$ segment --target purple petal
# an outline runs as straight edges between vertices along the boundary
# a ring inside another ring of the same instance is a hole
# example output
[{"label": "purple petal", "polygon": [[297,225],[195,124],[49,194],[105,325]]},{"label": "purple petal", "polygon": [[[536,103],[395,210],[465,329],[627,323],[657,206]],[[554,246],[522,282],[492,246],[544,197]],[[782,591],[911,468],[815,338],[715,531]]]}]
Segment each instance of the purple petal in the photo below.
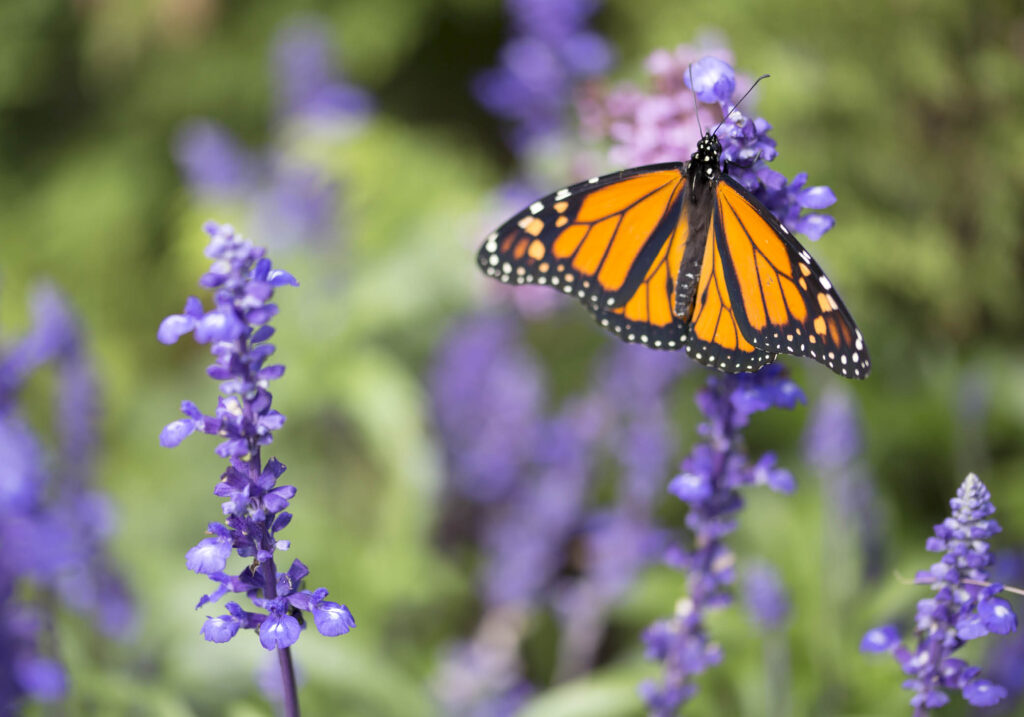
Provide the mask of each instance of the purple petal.
[{"label": "purple petal", "polygon": [[230,615],[223,615],[216,617],[208,617],[201,629],[201,633],[207,641],[218,643],[225,643],[232,639],[238,631],[240,626],[239,621]]},{"label": "purple petal", "polygon": [[801,206],[810,209],[824,209],[835,204],[837,200],[833,191],[827,186],[816,186],[799,192],[798,196],[798,200]]},{"label": "purple petal", "polygon": [[703,501],[710,497],[712,490],[710,483],[706,476],[702,476],[694,473],[684,473],[675,477],[668,485],[668,491],[684,502],[695,503]]},{"label": "purple petal", "polygon": [[1007,634],[1016,630],[1017,624],[1016,616],[1010,604],[1005,600],[998,598],[991,598],[980,603],[978,607],[979,616],[987,629],[993,633],[1002,634]]},{"label": "purple petal", "polygon": [[197,321],[194,331],[195,340],[200,343],[208,343],[216,341],[231,341],[242,335],[246,327],[234,314],[230,309],[219,309],[210,312]]},{"label": "purple petal", "polygon": [[941,707],[949,702],[949,696],[941,690],[937,689],[930,689],[922,695],[917,695],[911,700],[911,704],[915,706],[914,699],[920,697],[919,703],[929,709],[936,709]]},{"label": "purple petal", "polygon": [[215,453],[222,457],[234,457],[239,458],[249,454],[248,440],[245,438],[239,438],[237,439],[229,439],[222,442],[215,448]]},{"label": "purple petal", "polygon": [[338,636],[346,633],[355,627],[356,623],[347,606],[325,601],[313,609],[314,621],[319,632],[325,636]]},{"label": "purple petal", "polygon": [[168,345],[176,343],[180,337],[192,331],[195,326],[195,320],[191,317],[179,314],[172,314],[164,319],[159,326],[157,334],[158,341],[164,344]]},{"label": "purple petal", "polygon": [[730,101],[735,90],[735,74],[733,68],[725,62],[714,57],[709,56],[701,59],[691,65],[687,70],[684,76],[684,83],[693,90],[700,102],[725,104]]},{"label": "purple petal", "polygon": [[251,343],[258,343],[269,339],[275,332],[275,328],[269,325],[264,325],[257,329],[250,338]]},{"label": "purple petal", "polygon": [[277,616],[271,615],[261,625],[259,631],[260,644],[267,650],[288,648],[297,641],[302,628],[296,618],[290,615]]},{"label": "purple petal", "polygon": [[299,284],[295,277],[287,271],[277,269],[269,271],[267,276],[267,280],[272,286],[276,287],[286,285],[297,287],[300,285]]},{"label": "purple petal", "polygon": [[183,400],[180,405],[181,412],[188,417],[197,421],[203,418],[203,415],[194,402],[187,400]]},{"label": "purple petal", "polygon": [[165,426],[160,435],[160,444],[164,447],[174,447],[180,444],[183,440],[194,432],[196,426],[194,421],[186,419],[180,419],[170,423]]},{"label": "purple petal", "polygon": [[285,373],[285,366],[281,365],[274,365],[262,369],[258,374],[258,378],[262,380],[274,380],[280,378]]},{"label": "purple petal", "polygon": [[976,679],[966,685],[962,691],[963,696],[967,702],[976,707],[984,707],[991,706],[996,704],[1007,696],[1007,690],[1001,686],[984,679]]},{"label": "purple petal", "polygon": [[284,424],[286,419],[284,415],[276,411],[271,411],[259,419],[259,424],[269,430],[279,430]]},{"label": "purple petal", "polygon": [[189,296],[186,300],[183,312],[185,316],[195,319],[201,318],[205,312],[202,303],[198,297],[194,296]]},{"label": "purple petal", "polygon": [[989,632],[985,624],[979,616],[975,614],[968,614],[956,622],[956,632],[958,637],[963,640],[970,640],[979,638],[988,634]]},{"label": "purple petal", "polygon": [[859,649],[863,652],[885,652],[890,650],[899,643],[899,634],[897,628],[892,625],[873,628],[866,632],[861,641]]},{"label": "purple petal", "polygon": [[790,471],[776,466],[776,458],[773,452],[766,452],[753,467],[753,471],[755,483],[765,485],[777,492],[785,494],[793,493],[796,486],[794,477]]},{"label": "purple petal", "polygon": [[293,515],[287,512],[282,512],[274,522],[273,531],[277,532],[286,527],[291,522]]},{"label": "purple petal", "polygon": [[803,234],[809,239],[815,241],[817,240],[834,226],[835,222],[834,218],[828,215],[818,214],[810,214],[800,218],[792,229]]},{"label": "purple petal", "polygon": [[189,570],[202,574],[210,574],[222,571],[226,566],[227,560],[231,553],[231,543],[220,537],[210,537],[202,540],[186,553],[186,564]]}]

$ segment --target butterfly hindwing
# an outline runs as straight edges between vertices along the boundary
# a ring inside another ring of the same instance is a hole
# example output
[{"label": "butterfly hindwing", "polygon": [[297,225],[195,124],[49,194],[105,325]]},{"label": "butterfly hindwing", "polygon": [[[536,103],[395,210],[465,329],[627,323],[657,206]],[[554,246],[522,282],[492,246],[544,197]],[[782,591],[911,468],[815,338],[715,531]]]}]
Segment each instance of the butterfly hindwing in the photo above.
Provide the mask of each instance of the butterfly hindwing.
[{"label": "butterfly hindwing", "polygon": [[723,231],[716,215],[709,227],[698,281],[694,306],[690,318],[686,348],[688,355],[693,359],[707,366],[730,373],[754,371],[776,359],[775,353],[759,350],[746,339],[738,326],[736,313],[727,287],[720,245],[715,237]]},{"label": "butterfly hindwing", "polygon": [[726,174],[716,186],[715,224],[721,227],[716,233],[717,250],[724,257],[723,274],[740,334],[759,351],[773,353],[780,352],[809,357],[848,377],[865,378],[870,368],[870,361],[860,332],[824,272],[768,209]]},{"label": "butterfly hindwing", "polygon": [[641,342],[659,348],[680,348],[687,328],[674,314],[673,292],[686,238],[686,219],[684,207],[685,164],[671,163],[638,168],[589,180],[560,190],[533,203],[489,236],[478,254],[478,262],[486,273],[506,283],[547,285],[577,297],[595,316],[599,323],[625,340]]}]

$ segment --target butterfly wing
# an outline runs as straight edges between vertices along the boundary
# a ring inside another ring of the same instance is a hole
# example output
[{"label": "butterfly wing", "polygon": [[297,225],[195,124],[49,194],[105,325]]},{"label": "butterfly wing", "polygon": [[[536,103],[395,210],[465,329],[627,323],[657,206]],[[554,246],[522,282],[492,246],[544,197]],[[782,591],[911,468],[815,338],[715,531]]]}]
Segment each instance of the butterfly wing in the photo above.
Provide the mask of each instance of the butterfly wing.
[{"label": "butterfly wing", "polygon": [[726,174],[717,185],[715,212],[715,244],[722,261],[722,275],[740,334],[759,351],[772,353],[781,352],[810,357],[845,377],[866,378],[870,368],[870,361],[861,333],[827,277],[810,255],[764,205]]},{"label": "butterfly wing", "polygon": [[775,353],[759,350],[746,339],[740,329],[727,285],[725,266],[717,237],[721,232],[721,224],[715,215],[708,228],[693,310],[690,320],[686,345],[687,354],[693,359],[711,368],[732,373],[756,370],[776,359]]},{"label": "butterfly wing", "polygon": [[674,288],[687,237],[685,203],[685,164],[670,163],[627,170],[573,185],[534,202],[487,237],[478,254],[478,263],[487,274],[506,283],[547,285],[578,298],[605,328],[628,341],[640,342],[658,348],[679,348],[685,339],[687,325],[675,315]]}]

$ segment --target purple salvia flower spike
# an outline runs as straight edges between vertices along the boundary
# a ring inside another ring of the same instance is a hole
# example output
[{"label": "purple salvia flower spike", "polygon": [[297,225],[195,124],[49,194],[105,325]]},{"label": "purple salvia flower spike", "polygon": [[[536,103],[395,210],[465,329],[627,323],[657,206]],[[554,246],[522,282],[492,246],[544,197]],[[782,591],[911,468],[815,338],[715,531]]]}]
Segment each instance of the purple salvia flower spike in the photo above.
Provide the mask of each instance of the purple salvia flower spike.
[{"label": "purple salvia flower spike", "polygon": [[[278,572],[273,555],[290,545],[275,534],[290,523],[292,515],[285,511],[296,492],[294,486],[276,484],[286,469],[275,457],[263,462],[260,448],[272,442],[274,432],[282,427],[286,418],[272,407],[272,396],[265,385],[284,374],[284,365],[262,366],[275,349],[265,341],[274,333],[266,324],[278,311],[272,302],[275,286],[298,285],[290,274],[274,270],[263,249],[252,245],[229,226],[210,223],[203,227],[211,239],[205,254],[214,261],[199,283],[214,288],[214,308],[205,312],[198,299],[190,298],[184,314],[172,316],[161,325],[161,341],[180,330],[186,318],[194,323],[193,333],[197,342],[208,343],[216,362],[207,373],[222,383],[214,417],[204,415],[193,402],[183,401],[181,409],[186,418],[172,422],[161,432],[161,445],[175,446],[193,431],[222,437],[215,453],[231,460],[213,492],[223,499],[224,523],[210,523],[209,535],[186,553],[186,567],[207,576],[220,587],[200,600],[197,608],[220,599],[226,592],[247,593],[255,606],[266,612],[246,612],[236,603],[227,603],[228,615],[207,618],[200,632],[211,642],[227,642],[241,629],[258,629],[261,646],[279,652],[288,715],[297,714],[298,706],[289,649],[299,638],[303,625],[296,617],[302,610],[311,613],[324,635],[341,635],[356,624],[344,605],[290,599],[302,590],[302,581],[310,571],[297,559],[286,573]],[[232,554],[255,559],[236,577],[223,573]],[[165,329],[170,319],[176,330]]]},{"label": "purple salvia flower spike", "polygon": [[[675,715],[682,704],[696,694],[695,677],[722,660],[722,649],[708,638],[704,622],[706,611],[731,604],[736,557],[723,539],[735,529],[736,517],[743,504],[739,488],[760,483],[791,491],[793,478],[786,471],[774,467],[774,457],[751,461],[743,450],[741,433],[752,413],[775,407],[792,408],[804,395],[775,363],[754,374],[711,375],[705,388],[699,392],[696,402],[706,419],[697,431],[705,438],[682,464],[682,473],[669,484],[668,491],[689,505],[686,524],[692,534],[691,547],[673,545],[666,555],[666,562],[687,574],[688,594],[678,601],[674,615],[650,625],[643,637],[648,657],[663,663],[665,670],[662,684],[645,683],[640,690],[652,715]],[[784,599],[774,584],[773,606],[764,612],[765,624],[782,619]],[[778,472],[774,478],[765,478],[772,471]]]},{"label": "purple salvia flower spike", "polygon": [[918,601],[915,619],[916,649],[901,645],[894,627],[869,629],[861,643],[861,650],[871,652],[890,651],[909,677],[902,685],[915,693],[909,701],[920,713],[943,706],[949,701],[948,690],[958,690],[967,702],[976,707],[992,706],[1008,695],[1005,688],[979,676],[980,669],[951,656],[967,642],[992,633],[1005,634],[1016,630],[1017,618],[1009,602],[994,596],[1002,591],[1002,585],[988,582],[988,569],[993,563],[987,540],[1002,530],[998,522],[990,517],[995,511],[988,489],[974,473],[968,475],[950,502],[952,514],[934,527],[934,536],[928,539],[927,550],[945,553],[929,570],[918,572],[917,581],[929,585],[936,595]]},{"label": "purple salvia flower spike", "polygon": [[[59,640],[52,611],[66,607],[86,615],[111,636],[128,631],[132,626],[132,605],[122,582],[110,567],[103,544],[113,529],[113,511],[107,499],[91,487],[96,439],[97,388],[77,322],[59,291],[46,283],[35,288],[31,301],[32,327],[24,336],[6,346],[0,357],[0,453],[4,464],[0,476],[0,614],[0,714],[18,713],[28,700],[52,702],[63,698],[72,679],[52,653]],[[35,372],[48,366],[55,368],[56,382],[51,423],[55,440],[51,451],[20,413],[19,394]]]}]

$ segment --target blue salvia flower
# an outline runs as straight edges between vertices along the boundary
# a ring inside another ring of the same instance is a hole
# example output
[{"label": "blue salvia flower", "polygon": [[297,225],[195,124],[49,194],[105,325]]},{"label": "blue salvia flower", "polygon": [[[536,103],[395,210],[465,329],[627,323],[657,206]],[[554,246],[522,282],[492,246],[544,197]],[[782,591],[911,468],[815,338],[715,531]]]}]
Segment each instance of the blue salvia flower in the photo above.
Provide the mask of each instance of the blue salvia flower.
[{"label": "blue salvia flower", "polygon": [[518,149],[523,149],[532,142],[555,133],[564,126],[575,88],[582,82],[605,71],[611,63],[611,49],[602,37],[586,26],[599,6],[598,0],[566,0],[559,2],[544,0],[508,0],[506,6],[513,24],[513,35],[501,49],[499,66],[480,72],[474,80],[473,89],[480,103],[493,114],[511,123],[511,143]]},{"label": "blue salvia flower", "polygon": [[[269,323],[279,309],[272,301],[276,287],[299,285],[290,273],[273,268],[263,249],[253,245],[227,225],[207,224],[205,228],[211,240],[205,254],[213,260],[210,270],[201,277],[200,286],[214,290],[214,307],[207,312],[198,298],[189,296],[183,313],[165,317],[158,330],[158,340],[171,344],[190,332],[198,343],[208,344],[216,359],[206,372],[220,383],[220,395],[214,415],[204,415],[192,401],[182,401],[183,418],[166,425],[159,439],[166,448],[176,446],[195,431],[220,437],[216,453],[230,462],[213,492],[223,499],[224,523],[209,523],[209,535],[186,553],[187,567],[217,583],[219,588],[199,601],[197,609],[229,592],[246,593],[258,611],[247,611],[236,602],[226,603],[227,614],[208,618],[201,629],[205,639],[214,642],[227,642],[241,629],[256,629],[263,648],[285,650],[296,642],[303,627],[301,612],[309,613],[321,635],[334,636],[347,633],[355,624],[348,607],[326,600],[327,589],[308,590],[301,587],[309,569],[296,559],[286,571],[277,570],[274,553],[290,546],[276,535],[289,524],[293,516],[286,510],[297,489],[277,483],[286,467],[274,457],[264,461],[260,449],[272,442],[274,432],[284,424],[285,417],[274,409],[268,383],[284,375],[284,365],[266,363],[276,349],[269,341],[275,331]],[[224,572],[232,552],[250,561],[238,575]],[[286,684],[292,680],[289,657]]]},{"label": "blue salvia flower", "polygon": [[667,556],[668,563],[686,574],[687,594],[677,602],[674,616],[653,623],[642,636],[649,657],[664,664],[664,678],[662,684],[646,683],[640,687],[652,715],[671,716],[696,693],[695,677],[722,660],[722,648],[708,637],[705,624],[707,610],[719,609],[731,603],[736,557],[724,539],[733,531],[743,502],[739,489],[751,485],[762,485],[786,494],[796,487],[791,473],[777,466],[774,454],[769,452],[752,461],[743,449],[742,432],[752,414],[774,407],[792,408],[804,395],[776,363],[754,374],[711,375],[706,386],[697,394],[696,403],[706,419],[697,430],[704,439],[682,463],[682,472],[669,483],[668,491],[689,506],[685,524],[690,534],[689,545],[672,547]]},{"label": "blue salvia flower", "polygon": [[[834,218],[816,212],[835,204],[836,198],[831,189],[825,186],[806,187],[807,173],[800,173],[790,182],[780,173],[767,166],[777,155],[775,141],[767,135],[772,126],[762,118],[750,118],[733,105],[736,83],[734,70],[729,64],[715,57],[706,57],[694,63],[684,72],[684,82],[693,89],[699,101],[706,103],[717,103],[721,109],[721,116],[727,117],[717,134],[722,144],[721,160],[723,168],[728,164],[729,174],[765,204],[785,226],[815,241],[834,226]],[[813,211],[803,216],[804,209]]]},{"label": "blue salvia flower", "polygon": [[[91,487],[96,431],[96,388],[78,327],[60,294],[50,286],[40,286],[32,299],[33,325],[32,330],[0,355],[0,455],[5,463],[0,475],[0,628],[0,714],[14,714],[23,698],[50,701],[62,698],[69,679],[52,650],[57,638],[54,609],[62,605],[91,616],[107,634],[121,634],[132,627],[133,613],[128,594],[106,555],[105,542],[112,529],[112,511],[106,498]],[[20,415],[17,396],[34,373],[51,365],[57,373],[53,426],[55,452],[48,451]]]},{"label": "blue salvia flower", "polygon": [[980,670],[953,655],[966,643],[991,633],[1006,634],[1016,630],[1016,615],[1008,602],[997,596],[1004,589],[1001,584],[988,582],[988,568],[992,562],[988,539],[1002,530],[992,515],[995,511],[988,489],[974,473],[967,476],[950,502],[952,515],[934,527],[934,535],[926,541],[926,550],[944,554],[930,569],[917,573],[916,582],[930,585],[935,594],[918,602],[915,620],[916,647],[902,646],[896,627],[886,626],[869,630],[861,641],[861,650],[868,652],[891,652],[908,678],[902,685],[914,693],[910,701],[916,717],[921,717],[949,702],[948,690],[960,691],[967,702],[976,707],[993,706],[1007,695],[1005,688],[979,676]]}]

